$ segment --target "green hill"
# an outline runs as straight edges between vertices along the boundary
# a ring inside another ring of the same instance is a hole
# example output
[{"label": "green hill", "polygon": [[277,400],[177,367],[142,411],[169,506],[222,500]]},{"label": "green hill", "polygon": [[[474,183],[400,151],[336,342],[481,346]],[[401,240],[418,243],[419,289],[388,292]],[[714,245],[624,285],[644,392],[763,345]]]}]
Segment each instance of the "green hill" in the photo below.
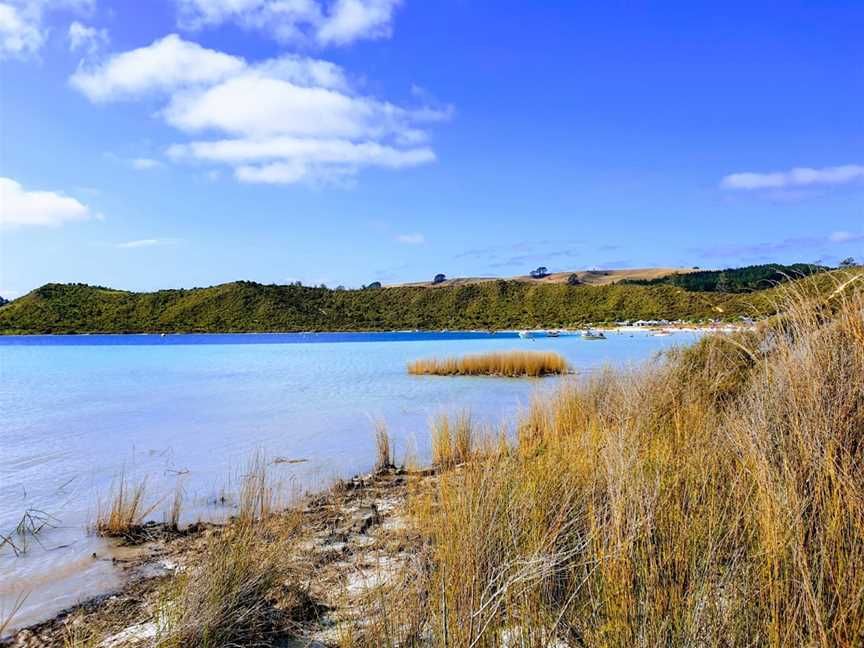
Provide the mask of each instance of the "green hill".
[{"label": "green hill", "polygon": [[798,263],[793,265],[772,264],[756,265],[739,268],[690,272],[683,274],[673,273],[660,277],[648,279],[626,279],[622,282],[637,285],[655,285],[664,284],[673,285],[690,291],[742,293],[763,290],[790,280],[828,271],[828,267],[811,264]]},{"label": "green hill", "polygon": [[764,314],[771,311],[770,290],[746,295],[688,291],[672,285],[636,285],[570,286],[563,284],[536,284],[505,280],[435,289],[410,286],[367,290],[333,290],[295,285],[266,285],[242,281],[205,288],[138,293],[79,284],[48,284],[0,308],[0,333],[20,333],[149,332],[338,331],[412,329],[452,329],[544,327],[558,327],[594,322],[659,318],[694,320]]}]

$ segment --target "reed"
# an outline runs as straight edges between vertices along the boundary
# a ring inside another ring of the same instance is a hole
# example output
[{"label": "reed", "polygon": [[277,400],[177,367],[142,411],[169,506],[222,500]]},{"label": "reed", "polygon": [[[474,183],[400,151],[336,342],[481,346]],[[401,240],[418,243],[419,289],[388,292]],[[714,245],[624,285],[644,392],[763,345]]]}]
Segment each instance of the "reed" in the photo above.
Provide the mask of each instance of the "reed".
[{"label": "reed", "polygon": [[167,527],[171,530],[178,532],[179,528],[185,493],[183,486],[180,480],[177,481],[170,509],[169,510],[166,522]]},{"label": "reed", "polygon": [[457,453],[453,421],[442,418],[433,423],[433,451],[440,466],[463,465],[441,473],[437,487],[411,500],[416,527],[426,546],[403,580],[415,584],[393,594],[381,610],[412,609],[412,619],[391,635],[428,637],[428,646],[575,646],[856,646],[864,636],[864,327],[864,301],[860,279],[839,288],[830,299],[813,300],[806,292],[788,294],[782,315],[755,332],[710,337],[639,370],[607,371],[561,388],[555,395],[535,401],[517,423],[517,441],[497,452]]},{"label": "reed", "polygon": [[100,504],[96,518],[95,529],[98,535],[109,537],[122,537],[134,534],[136,530],[140,528],[144,520],[159,505],[159,501],[149,504],[145,503],[146,487],[146,479],[131,485],[124,472],[112,485],[112,493],[109,497],[110,505],[106,508]]},{"label": "reed", "polygon": [[459,375],[476,376],[483,375],[509,377],[537,377],[553,374],[566,374],[570,369],[562,356],[552,352],[510,351],[470,355],[459,358],[435,358],[418,360],[408,364],[408,373],[416,375],[435,375],[448,376]]},{"label": "reed", "polygon": [[474,449],[475,435],[470,413],[465,411],[454,416],[440,415],[432,421],[432,452],[434,465],[441,467],[451,467],[468,461],[471,457]]},{"label": "reed", "polygon": [[11,627],[12,621],[24,605],[29,597],[30,592],[18,594],[10,609],[7,611],[0,610],[0,641],[1,643],[6,634],[7,629]]},{"label": "reed", "polygon": [[378,471],[386,470],[393,467],[393,456],[390,438],[386,425],[384,421],[379,420],[375,422],[376,450],[376,455],[375,470]]}]

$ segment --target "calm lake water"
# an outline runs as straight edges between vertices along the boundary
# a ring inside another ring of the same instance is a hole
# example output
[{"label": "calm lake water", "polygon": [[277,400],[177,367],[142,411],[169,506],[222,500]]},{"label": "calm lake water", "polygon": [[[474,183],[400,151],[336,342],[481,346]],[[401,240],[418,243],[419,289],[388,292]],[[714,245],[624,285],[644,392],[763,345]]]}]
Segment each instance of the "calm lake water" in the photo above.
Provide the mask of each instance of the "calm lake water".
[{"label": "calm lake water", "polygon": [[[397,461],[412,447],[422,462],[430,455],[428,420],[437,414],[469,409],[475,419],[496,423],[513,416],[538,392],[551,390],[562,378],[535,380],[409,376],[405,364],[417,358],[511,349],[553,350],[563,354],[577,371],[642,362],[670,345],[691,343],[699,333],[683,331],[664,338],[638,333],[611,334],[607,341],[588,341],[573,337],[521,340],[514,334],[445,333],[66,336],[0,337],[0,533],[10,534],[28,510],[50,514],[53,525],[27,541],[27,552],[17,558],[8,547],[0,548],[0,617],[22,592],[31,592],[15,623],[19,626],[39,621],[76,602],[120,585],[110,559],[118,550],[86,532],[100,502],[121,473],[133,479],[146,478],[151,500],[173,493],[179,479],[187,497],[186,519],[225,517],[232,508],[218,503],[223,493],[235,490],[245,464],[258,449],[275,458],[304,459],[304,463],[274,465],[273,470],[289,492],[320,488],[335,478],[368,470],[374,461],[374,420],[384,419],[395,439]],[[166,499],[151,516],[160,521],[170,504]]]}]

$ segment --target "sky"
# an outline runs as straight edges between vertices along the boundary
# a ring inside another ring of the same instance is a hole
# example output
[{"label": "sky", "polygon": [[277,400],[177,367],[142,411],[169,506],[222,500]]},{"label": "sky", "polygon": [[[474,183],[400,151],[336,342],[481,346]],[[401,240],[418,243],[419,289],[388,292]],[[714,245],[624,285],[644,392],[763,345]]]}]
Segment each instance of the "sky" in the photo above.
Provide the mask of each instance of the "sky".
[{"label": "sky", "polygon": [[440,272],[450,276],[513,276],[543,265],[551,271],[654,266],[719,268],[769,262],[836,262],[864,252],[864,3],[850,2],[608,2],[468,0],[0,0],[0,296],[13,299],[47,282],[82,282],[138,291],[211,285],[236,280],[352,286],[426,280]]}]

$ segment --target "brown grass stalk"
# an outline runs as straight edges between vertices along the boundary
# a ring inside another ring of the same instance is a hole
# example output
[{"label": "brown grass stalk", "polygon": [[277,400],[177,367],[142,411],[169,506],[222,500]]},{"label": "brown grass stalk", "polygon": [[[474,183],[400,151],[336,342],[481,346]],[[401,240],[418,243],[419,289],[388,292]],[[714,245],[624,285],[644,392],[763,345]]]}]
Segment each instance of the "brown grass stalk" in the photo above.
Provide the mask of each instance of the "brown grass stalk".
[{"label": "brown grass stalk", "polygon": [[440,358],[422,359],[409,363],[408,372],[415,375],[429,375],[452,376],[456,375],[475,376],[485,375],[507,377],[539,377],[552,374],[564,374],[570,371],[566,362],[558,353],[548,352],[511,351],[470,355],[459,358]]},{"label": "brown grass stalk", "polygon": [[112,487],[112,493],[109,498],[110,503],[106,509],[100,504],[96,517],[95,530],[99,535],[109,537],[120,537],[127,536],[135,532],[142,524],[145,518],[153,512],[159,504],[159,500],[148,505],[145,500],[146,490],[146,479],[131,485],[125,474],[121,474]]}]

